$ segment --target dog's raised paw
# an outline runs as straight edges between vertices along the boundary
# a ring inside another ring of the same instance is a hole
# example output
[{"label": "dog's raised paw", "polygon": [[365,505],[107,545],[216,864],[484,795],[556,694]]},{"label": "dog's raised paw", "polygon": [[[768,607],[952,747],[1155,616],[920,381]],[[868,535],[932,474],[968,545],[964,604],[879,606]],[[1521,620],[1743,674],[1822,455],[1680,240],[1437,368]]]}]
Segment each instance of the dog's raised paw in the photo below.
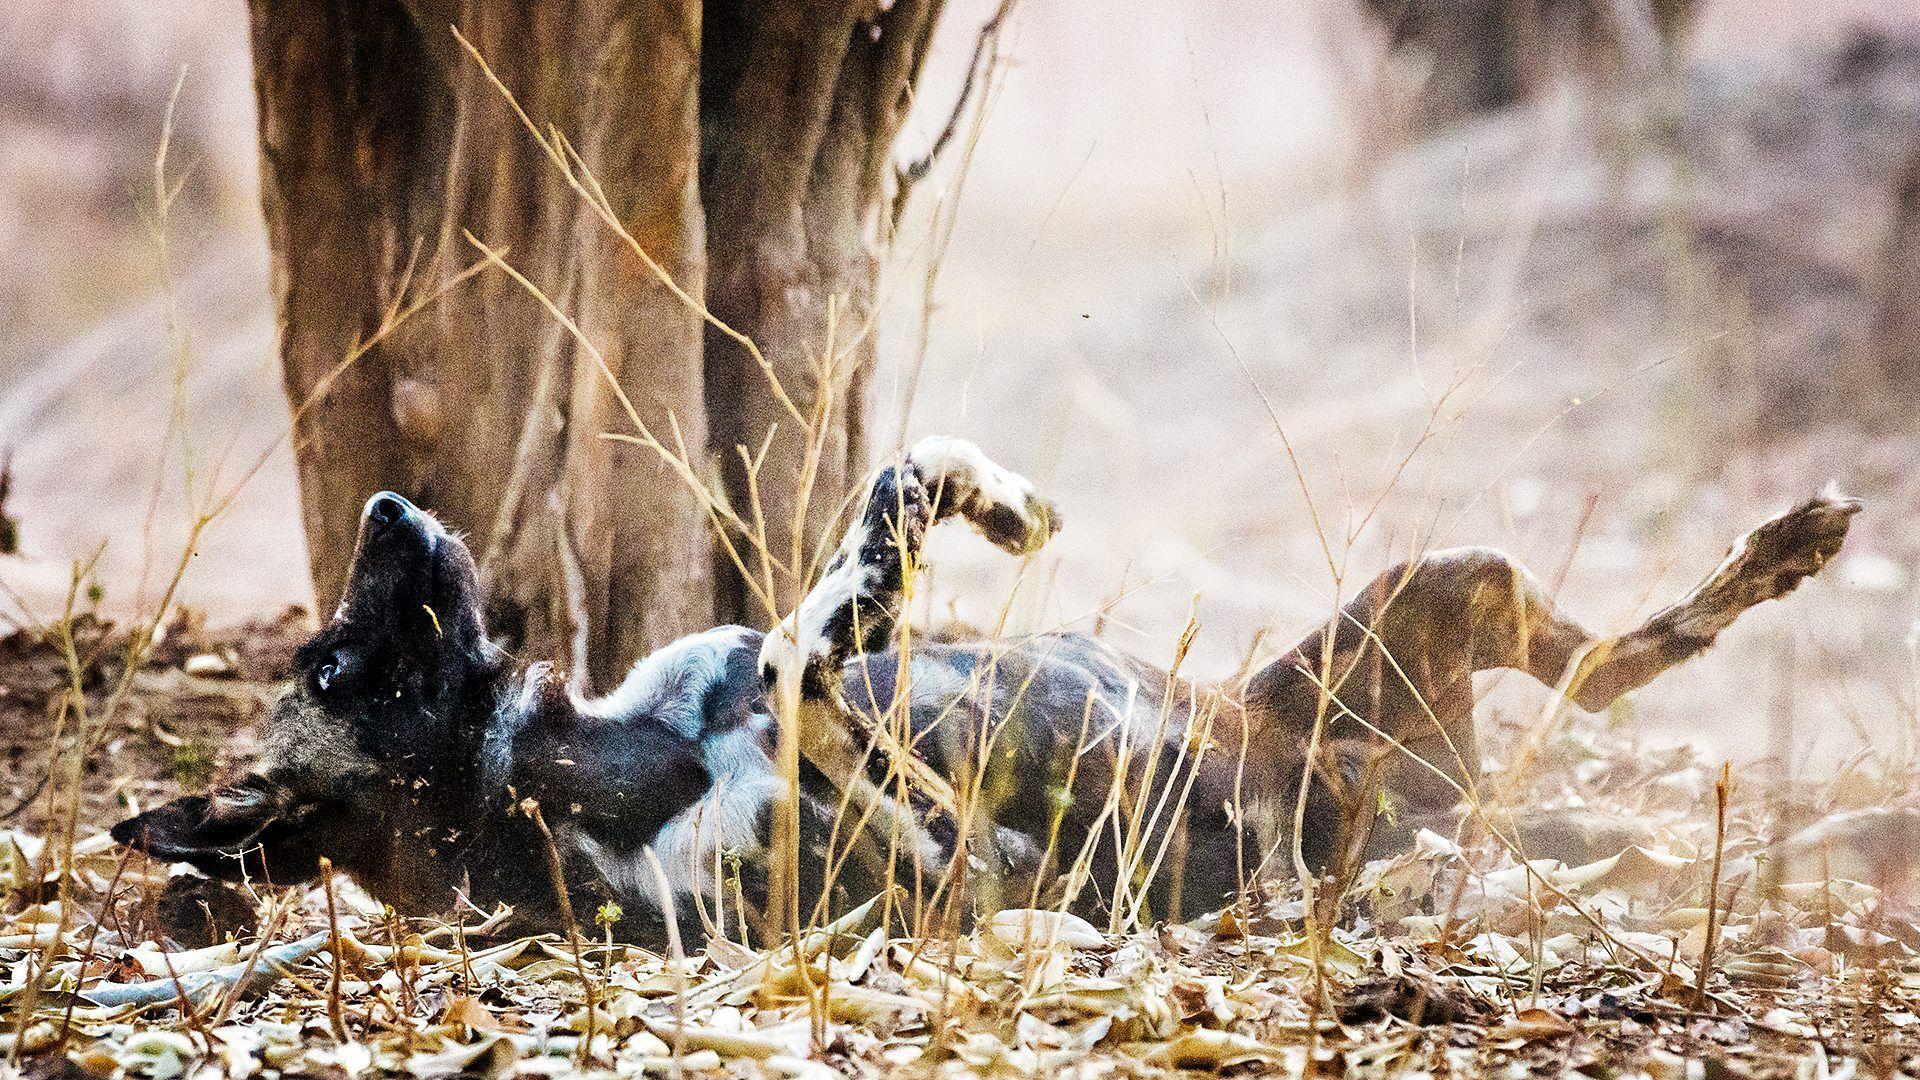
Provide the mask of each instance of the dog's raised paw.
[{"label": "dog's raised paw", "polygon": [[1756,562],[1772,568],[1779,593],[1789,591],[1803,579],[1816,573],[1839,551],[1847,535],[1852,517],[1865,506],[1860,500],[1843,496],[1831,486],[1818,495],[1757,527],[1747,538],[1747,553]]},{"label": "dog's raised paw", "polygon": [[1839,552],[1848,532],[1852,517],[1864,507],[1860,500],[1843,496],[1830,485],[1825,491],[1759,525],[1740,540],[1705,591],[1714,594],[1735,612],[1766,600],[1782,598],[1819,571]]},{"label": "dog's raised paw", "polygon": [[1056,505],[1039,494],[1030,481],[993,461],[973,442],[949,436],[934,436],[920,440],[908,453],[907,464],[933,496],[935,520],[958,514],[974,525],[989,541],[1014,555],[1025,555],[1039,550],[1061,527],[1061,516]]}]

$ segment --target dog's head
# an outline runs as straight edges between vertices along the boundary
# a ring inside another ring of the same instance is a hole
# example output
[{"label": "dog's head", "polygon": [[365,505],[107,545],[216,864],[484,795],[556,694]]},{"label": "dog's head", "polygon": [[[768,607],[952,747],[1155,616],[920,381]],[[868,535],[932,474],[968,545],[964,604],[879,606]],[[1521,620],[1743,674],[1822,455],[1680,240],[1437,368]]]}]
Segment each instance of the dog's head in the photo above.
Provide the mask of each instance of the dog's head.
[{"label": "dog's head", "polygon": [[344,596],[332,619],[296,656],[294,680],[265,725],[262,754],[254,771],[237,784],[200,796],[183,797],[115,825],[113,838],[165,860],[185,862],[217,877],[266,879],[283,885],[313,878],[323,854],[345,867],[385,860],[386,839],[420,823],[393,819],[420,804],[422,790],[457,776],[487,716],[495,683],[504,671],[504,658],[486,637],[479,577],[467,547],[429,515],[398,495],[382,492],[367,502]]}]

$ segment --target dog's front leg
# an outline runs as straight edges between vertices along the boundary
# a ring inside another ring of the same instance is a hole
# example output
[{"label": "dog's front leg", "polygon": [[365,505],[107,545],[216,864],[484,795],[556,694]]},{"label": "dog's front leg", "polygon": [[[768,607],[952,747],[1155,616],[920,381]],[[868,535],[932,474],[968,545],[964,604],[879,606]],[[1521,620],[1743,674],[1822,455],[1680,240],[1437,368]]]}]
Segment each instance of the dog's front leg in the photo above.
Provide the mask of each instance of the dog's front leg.
[{"label": "dog's front leg", "polygon": [[934,436],[917,443],[900,463],[881,468],[869,480],[860,511],[818,580],[793,613],[767,636],[761,652],[762,674],[770,688],[785,671],[798,670],[805,696],[822,697],[851,656],[889,641],[911,576],[917,568],[928,528],[955,516],[970,522],[987,540],[1017,556],[1036,552],[1059,529],[1059,512],[1025,479],[996,464],[969,441]]},{"label": "dog's front leg", "polygon": [[[761,672],[780,714],[794,724],[796,747],[868,816],[874,834],[905,839],[909,854],[924,867],[943,851],[926,828],[927,817],[942,814],[957,822],[959,805],[950,785],[883,726],[846,705],[841,674],[850,657],[890,642],[930,526],[954,516],[972,523],[989,541],[1014,554],[1036,552],[1059,527],[1059,514],[1025,479],[1002,468],[968,441],[936,436],[918,443],[900,462],[879,469],[869,481],[858,514],[818,581],[792,614],[767,635],[761,652]],[[924,806],[903,806],[870,780],[867,765],[874,750],[882,754],[895,774],[905,777],[911,800]]]}]

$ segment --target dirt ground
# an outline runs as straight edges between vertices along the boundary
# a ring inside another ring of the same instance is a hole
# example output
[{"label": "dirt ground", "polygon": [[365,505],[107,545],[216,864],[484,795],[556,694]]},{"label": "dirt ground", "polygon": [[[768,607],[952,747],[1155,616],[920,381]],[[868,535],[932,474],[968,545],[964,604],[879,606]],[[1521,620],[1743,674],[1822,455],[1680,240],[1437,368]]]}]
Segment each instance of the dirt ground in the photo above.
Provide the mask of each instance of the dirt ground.
[{"label": "dirt ground", "polygon": [[[1570,811],[1633,827],[1631,843],[1576,865],[1423,832],[1411,851],[1366,866],[1339,927],[1317,942],[1291,889],[1197,920],[1113,933],[1053,911],[1005,911],[949,939],[916,938],[861,908],[808,940],[809,976],[833,1005],[813,1015],[790,951],[715,939],[683,962],[656,951],[546,936],[519,939],[429,918],[399,920],[350,885],[249,891],[173,873],[91,840],[76,846],[69,881],[47,864],[38,807],[0,827],[0,960],[25,973],[50,942],[45,981],[14,975],[0,999],[36,1021],[8,1024],[2,1049],[22,1049],[27,1076],[255,1075],[262,1065],[288,1075],[511,1076],[684,1074],[845,1076],[1218,1075],[1608,1075],[1773,1078],[1911,1073],[1920,1055],[1907,1029],[1920,1002],[1920,917],[1893,847],[1914,837],[1913,773],[1863,770],[1847,782],[1780,789],[1742,783],[1730,803],[1724,845],[1700,812],[1719,770],[1686,751],[1649,752],[1589,717],[1549,741],[1533,784],[1508,794],[1532,819]],[[83,816],[100,821],[221,765],[196,751],[250,726],[307,618],[291,612],[229,636],[176,625],[133,679],[126,706],[89,763]],[[48,641],[0,638],[10,691],[0,698],[0,783],[14,799],[50,733],[45,702],[74,674]],[[79,677],[93,702],[112,692],[120,640],[82,618]],[[1707,953],[1703,908],[1724,902],[1723,948]],[[1782,806],[1811,826],[1782,833]]]},{"label": "dirt ground", "polygon": [[[0,689],[0,826],[44,836],[62,816],[73,785],[48,786],[50,754],[58,737],[69,744],[81,731],[91,751],[83,757],[80,812],[83,831],[90,833],[133,811],[187,790],[197,790],[253,755],[255,729],[289,672],[293,650],[313,629],[311,615],[292,607],[274,619],[248,621],[211,634],[197,616],[173,619],[141,668],[127,678],[128,643],[124,631],[84,615],[73,623],[70,655],[67,635],[20,628],[0,637],[0,669],[7,673]],[[61,707],[76,680],[84,691],[90,715],[83,717]],[[117,692],[122,702],[105,716]]]}]

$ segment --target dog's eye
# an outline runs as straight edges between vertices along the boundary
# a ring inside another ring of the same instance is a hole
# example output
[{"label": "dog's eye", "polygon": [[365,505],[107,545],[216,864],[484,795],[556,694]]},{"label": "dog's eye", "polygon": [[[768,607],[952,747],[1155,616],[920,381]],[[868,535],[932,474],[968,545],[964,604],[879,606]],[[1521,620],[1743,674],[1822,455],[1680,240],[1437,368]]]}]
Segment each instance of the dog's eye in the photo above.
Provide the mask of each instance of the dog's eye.
[{"label": "dog's eye", "polygon": [[339,675],[340,667],[335,660],[330,659],[323,662],[313,669],[312,678],[314,689],[320,693],[328,692]]}]

